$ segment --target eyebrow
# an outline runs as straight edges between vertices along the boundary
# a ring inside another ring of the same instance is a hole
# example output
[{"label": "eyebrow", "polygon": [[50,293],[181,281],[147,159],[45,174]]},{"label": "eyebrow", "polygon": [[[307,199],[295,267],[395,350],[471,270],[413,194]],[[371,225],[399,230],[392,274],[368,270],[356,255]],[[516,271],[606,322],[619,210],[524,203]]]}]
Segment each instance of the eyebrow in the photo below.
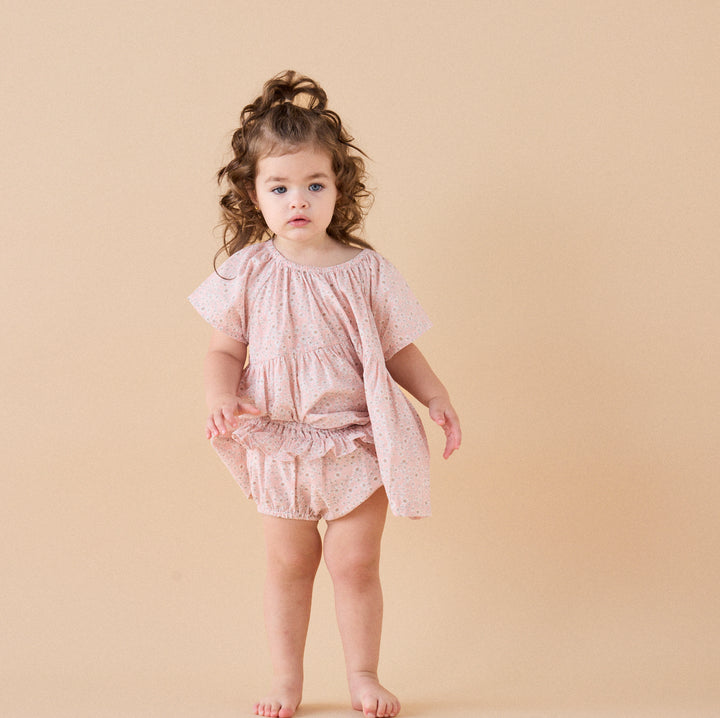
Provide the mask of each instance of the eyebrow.
[{"label": "eyebrow", "polygon": [[[323,172],[318,172],[308,176],[305,179],[306,181],[310,180],[321,179],[330,179],[329,175]],[[286,182],[288,178],[282,177],[273,176],[266,179],[264,183]]]}]

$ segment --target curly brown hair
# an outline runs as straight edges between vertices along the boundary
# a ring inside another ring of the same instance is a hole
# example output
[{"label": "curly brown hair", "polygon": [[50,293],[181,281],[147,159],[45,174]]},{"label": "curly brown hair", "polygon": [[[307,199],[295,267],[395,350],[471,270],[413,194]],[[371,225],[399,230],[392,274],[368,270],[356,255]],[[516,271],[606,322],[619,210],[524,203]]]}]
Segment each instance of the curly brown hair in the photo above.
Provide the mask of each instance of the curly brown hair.
[{"label": "curly brown hair", "polygon": [[[273,236],[252,198],[258,161],[264,157],[296,151],[303,146],[312,146],[328,152],[336,179],[337,201],[327,233],[332,238],[345,244],[371,249],[370,244],[355,233],[362,228],[364,216],[372,200],[372,195],[365,185],[366,173],[363,158],[368,156],[353,143],[354,139],[347,133],[338,114],[327,108],[327,94],[315,81],[288,69],[265,82],[262,94],[242,110],[238,127],[232,137],[233,159],[217,173],[218,183],[228,189],[219,201],[222,209],[223,245],[215,255],[215,263],[225,253],[230,256],[249,244]],[[305,100],[301,105],[295,102],[299,99]]]}]

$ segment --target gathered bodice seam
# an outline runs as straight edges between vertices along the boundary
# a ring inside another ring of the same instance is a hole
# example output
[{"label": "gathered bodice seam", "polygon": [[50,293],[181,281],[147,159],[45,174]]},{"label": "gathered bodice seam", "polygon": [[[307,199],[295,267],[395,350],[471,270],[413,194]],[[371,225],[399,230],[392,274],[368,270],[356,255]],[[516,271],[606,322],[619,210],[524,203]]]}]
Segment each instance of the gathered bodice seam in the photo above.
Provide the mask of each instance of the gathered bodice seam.
[{"label": "gathered bodice seam", "polygon": [[352,347],[352,341],[344,342],[340,341],[329,344],[318,345],[310,349],[289,350],[281,353],[266,357],[257,357],[253,355],[251,350],[251,357],[246,369],[251,367],[258,368],[273,361],[280,359],[296,359],[300,357],[311,355],[322,350],[329,350],[338,347],[344,347],[342,348]]}]

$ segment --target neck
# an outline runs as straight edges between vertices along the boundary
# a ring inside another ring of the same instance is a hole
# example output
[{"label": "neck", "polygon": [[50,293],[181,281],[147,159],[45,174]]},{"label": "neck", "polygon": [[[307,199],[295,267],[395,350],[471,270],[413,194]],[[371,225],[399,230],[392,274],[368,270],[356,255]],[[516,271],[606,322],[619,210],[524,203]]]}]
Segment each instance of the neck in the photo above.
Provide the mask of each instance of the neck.
[{"label": "neck", "polygon": [[325,267],[341,264],[351,259],[361,252],[360,248],[349,246],[328,237],[327,241],[323,246],[305,245],[284,242],[281,238],[275,237],[273,241],[278,252],[287,259],[295,263],[308,266]]}]

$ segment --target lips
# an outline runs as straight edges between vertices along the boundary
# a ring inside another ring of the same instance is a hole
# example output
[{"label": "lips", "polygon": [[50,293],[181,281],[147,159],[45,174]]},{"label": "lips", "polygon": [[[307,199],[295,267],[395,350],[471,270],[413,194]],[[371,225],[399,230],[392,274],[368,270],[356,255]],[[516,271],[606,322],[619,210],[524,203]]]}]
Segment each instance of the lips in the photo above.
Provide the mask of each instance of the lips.
[{"label": "lips", "polygon": [[298,215],[291,218],[288,223],[292,226],[296,227],[300,227],[304,226],[310,222],[308,218],[302,215]]}]

